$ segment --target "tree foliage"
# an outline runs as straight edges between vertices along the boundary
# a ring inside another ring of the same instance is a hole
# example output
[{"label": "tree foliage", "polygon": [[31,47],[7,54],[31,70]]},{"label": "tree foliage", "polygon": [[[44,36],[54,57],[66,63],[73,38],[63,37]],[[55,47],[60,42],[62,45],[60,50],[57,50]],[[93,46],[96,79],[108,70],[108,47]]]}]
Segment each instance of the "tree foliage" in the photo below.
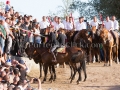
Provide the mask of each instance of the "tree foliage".
[{"label": "tree foliage", "polygon": [[120,0],[92,0],[93,4],[94,7],[96,11],[101,13],[104,15],[102,16],[107,16],[107,15],[111,16],[114,15],[118,18],[120,19],[120,11],[119,13],[120,9]]},{"label": "tree foliage", "polygon": [[69,8],[73,10],[77,10],[79,14],[79,16],[83,16],[87,19],[90,19],[94,16],[98,16],[98,14],[95,10],[93,6],[92,2],[88,1],[90,2],[82,2],[79,0],[74,1],[72,4],[71,4]]},{"label": "tree foliage", "polygon": [[59,16],[63,16],[64,17],[70,15],[70,13],[73,11],[69,8],[73,1],[74,0],[62,0],[63,4],[62,6],[58,6],[58,10],[57,13]]}]

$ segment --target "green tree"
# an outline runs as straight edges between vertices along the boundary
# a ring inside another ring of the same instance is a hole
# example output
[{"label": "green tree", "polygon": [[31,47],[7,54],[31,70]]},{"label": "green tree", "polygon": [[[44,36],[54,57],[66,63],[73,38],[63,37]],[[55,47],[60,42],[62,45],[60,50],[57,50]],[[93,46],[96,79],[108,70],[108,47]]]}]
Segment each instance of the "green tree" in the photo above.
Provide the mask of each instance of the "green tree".
[{"label": "green tree", "polygon": [[78,11],[78,12],[80,16],[84,16],[87,20],[89,20],[94,16],[98,16],[98,14],[95,10],[91,1],[85,2],[79,1],[81,0],[77,0],[75,1],[70,5],[70,9]]},{"label": "green tree", "polygon": [[59,16],[63,16],[64,17],[70,15],[71,12],[74,12],[69,8],[73,1],[74,0],[62,0],[63,4],[63,6],[59,6],[57,7],[58,9],[57,13]]},{"label": "green tree", "polygon": [[120,8],[120,0],[92,0],[93,4],[93,6],[97,12],[98,12],[102,13],[104,17],[108,15],[110,16],[115,15],[119,20],[120,18],[120,12],[119,14]]}]

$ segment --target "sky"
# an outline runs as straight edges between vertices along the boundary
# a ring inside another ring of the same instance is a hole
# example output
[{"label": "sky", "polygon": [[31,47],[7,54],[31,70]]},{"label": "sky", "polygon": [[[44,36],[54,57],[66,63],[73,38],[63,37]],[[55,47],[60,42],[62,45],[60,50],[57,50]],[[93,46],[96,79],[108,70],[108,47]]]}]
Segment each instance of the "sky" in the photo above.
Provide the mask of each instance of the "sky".
[{"label": "sky", "polygon": [[[11,5],[14,7],[15,11],[21,12],[23,14],[32,15],[33,17],[38,19],[38,21],[41,21],[42,16],[48,16],[49,11],[56,12],[58,6],[62,6],[63,4],[62,0],[9,0]],[[78,17],[79,15],[76,11],[73,15],[74,17]],[[1,1],[5,2],[8,0],[0,0]],[[84,1],[88,1],[86,0],[81,0]]]}]

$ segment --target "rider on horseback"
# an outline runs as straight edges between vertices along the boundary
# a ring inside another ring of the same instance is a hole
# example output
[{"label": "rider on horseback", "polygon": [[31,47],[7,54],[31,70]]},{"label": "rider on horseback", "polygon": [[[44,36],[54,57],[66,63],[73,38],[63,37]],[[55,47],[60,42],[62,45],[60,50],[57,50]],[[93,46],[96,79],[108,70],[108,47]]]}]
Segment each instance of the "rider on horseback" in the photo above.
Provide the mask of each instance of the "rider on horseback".
[{"label": "rider on horseback", "polygon": [[53,45],[50,51],[52,52],[50,53],[54,56],[54,60],[52,61],[56,62],[57,60],[56,61],[56,56],[55,56],[54,52],[56,49],[56,48],[65,46],[65,43],[66,37],[63,30],[59,30],[58,33],[58,37],[56,37],[56,33],[54,31],[53,33],[53,29],[50,33],[50,38],[52,46]]}]

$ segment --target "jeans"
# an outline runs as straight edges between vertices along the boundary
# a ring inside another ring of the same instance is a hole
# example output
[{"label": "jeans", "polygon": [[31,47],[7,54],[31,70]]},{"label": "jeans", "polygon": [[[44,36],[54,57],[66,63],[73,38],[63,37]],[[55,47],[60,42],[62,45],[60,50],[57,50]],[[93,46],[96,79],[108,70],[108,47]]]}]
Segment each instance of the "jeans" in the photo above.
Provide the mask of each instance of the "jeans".
[{"label": "jeans", "polygon": [[35,43],[41,44],[41,37],[40,36],[36,36],[35,39]]},{"label": "jeans", "polygon": [[54,45],[51,49],[51,52],[54,52],[55,51],[57,47],[60,47],[58,45]]},{"label": "jeans", "polygon": [[0,38],[1,43],[0,41],[0,43],[2,51],[2,55],[4,52],[5,41],[1,36]]}]

